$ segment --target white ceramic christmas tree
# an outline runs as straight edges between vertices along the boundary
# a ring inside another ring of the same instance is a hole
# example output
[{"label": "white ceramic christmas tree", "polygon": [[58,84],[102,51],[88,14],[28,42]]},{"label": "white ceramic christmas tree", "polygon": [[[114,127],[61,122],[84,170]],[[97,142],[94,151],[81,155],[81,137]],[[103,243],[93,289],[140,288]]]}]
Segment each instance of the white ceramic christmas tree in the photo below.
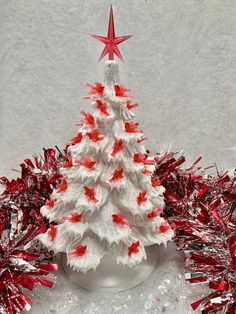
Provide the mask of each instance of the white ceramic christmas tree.
[{"label": "white ceramic christmas tree", "polygon": [[[40,236],[40,240],[49,248],[57,252],[66,252],[68,264],[75,270],[85,272],[97,268],[104,256],[112,255],[118,263],[132,267],[146,259],[145,247],[155,244],[165,243],[173,237],[173,232],[166,221],[160,215],[164,205],[163,195],[164,189],[157,180],[151,177],[155,167],[152,159],[148,157],[146,150],[143,144],[143,131],[139,130],[138,123],[133,122],[134,114],[132,110],[138,105],[132,103],[127,89],[119,83],[118,63],[112,60],[107,60],[105,67],[105,79],[103,84],[95,83],[95,86],[89,85],[90,91],[89,99],[95,108],[94,114],[82,112],[83,116],[77,135],[73,138],[68,147],[70,157],[61,170],[63,177],[61,184],[53,192],[51,198],[41,209],[41,213],[50,220],[52,224],[49,230]],[[115,50],[108,47],[106,52],[113,59]],[[113,16],[111,10],[110,22],[113,26],[113,36],[114,32]]]}]

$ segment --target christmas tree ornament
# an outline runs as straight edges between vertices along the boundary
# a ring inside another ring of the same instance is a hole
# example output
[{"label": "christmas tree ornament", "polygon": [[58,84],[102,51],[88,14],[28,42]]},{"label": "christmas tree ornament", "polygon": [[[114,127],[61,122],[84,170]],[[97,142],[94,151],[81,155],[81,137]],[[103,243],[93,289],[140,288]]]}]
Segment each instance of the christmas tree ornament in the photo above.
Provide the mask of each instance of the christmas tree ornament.
[{"label": "christmas tree ornament", "polygon": [[[130,107],[130,102],[127,89],[119,83],[118,64],[113,60],[108,60],[105,66],[105,79],[103,84],[88,85],[91,94],[90,98],[95,109],[94,115],[84,112],[77,135],[72,139],[67,148],[70,157],[60,170],[62,177],[61,182],[53,192],[50,199],[41,209],[41,213],[51,222],[50,229],[39,237],[44,245],[55,252],[66,252],[68,265],[76,271],[87,273],[87,277],[81,275],[73,277],[84,279],[79,284],[85,283],[87,288],[95,287],[98,282],[109,284],[109,290],[111,287],[111,277],[115,288],[123,290],[129,287],[127,281],[136,285],[143,276],[137,277],[137,269],[143,274],[149,275],[156,265],[156,251],[150,248],[148,258],[145,247],[157,244],[165,243],[173,237],[173,232],[164,218],[160,217],[164,204],[163,193],[165,189],[152,179],[151,175],[155,168],[153,159],[149,158],[146,150],[142,142],[144,132],[138,128],[138,123],[132,122],[134,115]],[[121,286],[117,283],[117,273],[122,267],[117,268],[117,263],[123,265],[123,282]],[[106,273],[109,280],[104,279],[104,269],[108,265],[114,265],[110,267],[110,274]],[[127,267],[133,267],[129,271]],[[94,280],[93,284],[88,280]],[[139,269],[137,265],[141,264]]]},{"label": "christmas tree ornament", "polygon": [[[155,169],[154,160],[150,158],[143,144],[143,131],[139,129],[139,124],[133,122],[134,114],[132,110],[138,104],[132,104],[128,89],[119,83],[119,74],[118,65],[114,59],[114,53],[121,57],[116,45],[128,37],[115,37],[113,14],[111,9],[108,36],[105,52],[109,52],[109,59],[106,63],[104,83],[87,84],[91,95],[85,99],[90,100],[95,108],[94,114],[82,112],[83,117],[76,135],[70,142],[67,147],[69,159],[60,170],[62,177],[61,183],[54,190],[48,203],[41,208],[41,212],[51,223],[49,230],[39,236],[40,241],[47,247],[55,252],[61,252],[66,253],[67,263],[74,271],[80,285],[91,289],[100,284],[99,288],[123,290],[137,284],[152,272],[156,264],[156,254],[154,249],[149,248],[148,256],[145,247],[164,243],[172,239],[173,231],[164,218],[160,217],[164,204],[163,194],[164,188],[152,180],[151,175]],[[77,276],[76,272],[89,273],[85,275]],[[107,268],[107,280],[103,277]],[[123,280],[117,281],[121,277],[123,272]],[[138,270],[142,275],[137,277]]]},{"label": "christmas tree ornament", "polygon": [[0,197],[0,248],[1,252],[0,267],[1,276],[0,279],[1,292],[0,297],[0,312],[5,314],[14,314],[24,310],[30,310],[32,306],[32,301],[26,294],[26,289],[30,290],[34,290],[36,285],[44,286],[49,288],[53,287],[53,278],[49,272],[57,270],[57,264],[51,264],[53,254],[41,245],[36,239],[38,235],[47,229],[47,222],[40,213],[40,208],[50,196],[52,191],[60,177],[59,169],[63,155],[57,156],[55,150],[51,149],[46,149],[43,157],[35,157],[34,160],[26,159],[21,165],[21,176],[16,179],[9,180],[5,177],[0,178],[0,182],[3,186],[4,190]]},{"label": "christmas tree ornament", "polygon": [[211,176],[198,171],[202,168],[197,166],[200,158],[187,170],[180,166],[185,162],[185,157],[177,157],[172,153],[167,153],[156,157],[156,169],[155,174],[157,178],[165,188],[165,205],[164,214],[175,231],[175,242],[179,250],[185,252],[185,277],[188,282],[201,285],[206,284],[209,286],[209,294],[191,305],[194,310],[200,308],[202,313],[222,313],[231,314],[235,313],[236,303],[236,270],[235,266],[236,252],[236,183],[235,173],[231,176],[226,173],[220,174],[217,169],[217,176]]},{"label": "christmas tree ornament", "polygon": [[[54,285],[50,273],[57,270],[57,265],[51,263],[54,252],[61,253],[63,267],[71,279],[85,289],[111,292],[127,290],[139,284],[152,273],[158,262],[160,250],[157,244],[167,244],[173,237],[178,249],[185,253],[185,277],[188,282],[209,287],[209,294],[193,303],[193,310],[200,309],[203,314],[212,313],[232,314],[236,311],[236,183],[235,172],[231,177],[227,172],[216,176],[206,175],[198,165],[200,158],[190,167],[185,170],[182,166],[186,158],[169,152],[151,158],[143,143],[145,138],[139,124],[133,121],[134,115],[133,110],[139,105],[134,103],[128,89],[119,83],[118,65],[114,59],[115,55],[123,61],[118,45],[130,38],[130,35],[116,37],[112,7],[111,6],[107,37],[93,35],[91,36],[105,45],[99,60],[108,55],[108,60],[105,65],[105,78],[103,83],[88,84],[89,96],[84,98],[90,100],[95,110],[93,114],[82,111],[82,118],[77,133],[67,145],[64,154],[53,149],[44,150],[44,156],[25,160],[21,165],[21,177],[11,180],[4,177],[0,178],[0,183],[6,188],[0,196],[0,248],[1,252],[0,265],[0,312],[6,314],[16,314],[23,310],[30,310],[33,301],[26,295],[25,289],[34,290],[37,284],[50,288]],[[156,296],[160,311],[166,311],[166,305]],[[166,295],[163,284],[157,287]],[[167,278],[166,283],[173,286],[172,281]],[[154,305],[147,304],[146,310]]]}]

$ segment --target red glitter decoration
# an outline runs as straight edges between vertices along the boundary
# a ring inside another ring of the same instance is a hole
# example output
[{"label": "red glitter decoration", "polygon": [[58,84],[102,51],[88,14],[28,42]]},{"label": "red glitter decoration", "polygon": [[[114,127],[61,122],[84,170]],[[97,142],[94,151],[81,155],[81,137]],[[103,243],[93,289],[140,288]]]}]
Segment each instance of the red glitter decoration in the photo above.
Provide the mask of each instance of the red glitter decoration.
[{"label": "red glitter decoration", "polygon": [[92,37],[105,44],[105,47],[99,59],[99,62],[107,53],[109,56],[109,60],[114,60],[114,54],[116,54],[123,62],[123,59],[118,47],[117,48],[118,45],[131,37],[131,35],[122,36],[116,37],[115,32],[113,12],[112,5],[110,9],[110,14],[109,21],[107,37],[100,36],[96,35],[92,35]]},{"label": "red glitter decoration", "polygon": [[96,163],[97,162],[90,159],[86,159],[88,160],[84,160],[83,162],[80,161],[76,161],[76,163],[78,163],[88,169],[92,169],[96,164]]},{"label": "red glitter decoration", "polygon": [[96,193],[94,188],[90,188],[86,186],[84,187],[85,193],[85,197],[86,195],[89,201],[93,201],[95,203],[99,202],[98,201],[98,199],[96,199]]},{"label": "red glitter decoration", "polygon": [[87,246],[85,245],[78,245],[72,252],[68,252],[68,255],[77,257],[81,257],[84,256],[87,250]]},{"label": "red glitter decoration", "polygon": [[140,192],[137,198],[137,203],[139,206],[143,203],[147,201],[146,194],[148,193],[145,191],[141,192]]},{"label": "red glitter decoration", "polygon": [[95,120],[93,116],[94,115],[89,114],[91,113],[86,113],[83,111],[81,111],[81,113],[84,117],[84,119],[81,119],[81,124],[78,125],[80,126],[84,124],[91,128],[94,128],[95,126]]},{"label": "red glitter decoration", "polygon": [[56,188],[61,179],[60,168],[66,158],[61,152],[57,155],[55,149],[44,149],[44,156],[35,156],[33,160],[25,159],[23,163],[21,163],[21,177],[15,179],[9,180],[5,177],[0,178],[0,182],[5,188],[5,189],[0,198],[0,204],[4,203],[4,207],[7,211],[11,211],[17,208],[21,209],[24,213],[23,217],[26,221],[22,223],[29,224],[29,221],[34,224],[40,219],[42,219],[39,209],[50,199],[50,196],[54,188]]},{"label": "red glitter decoration", "polygon": [[50,229],[48,231],[48,236],[49,236],[51,241],[54,241],[57,235],[58,230],[57,229],[55,226],[51,225],[50,224]]},{"label": "red glitter decoration", "polygon": [[[28,310],[32,307],[32,302],[26,294],[26,289],[31,290],[38,284],[51,288],[54,283],[46,279],[49,272],[57,270],[57,265],[50,263],[52,259],[52,252],[48,252],[40,243],[35,240],[35,237],[46,230],[48,222],[42,217],[39,209],[49,200],[53,189],[57,184],[60,177],[59,169],[63,163],[65,158],[61,153],[57,156],[55,149],[44,149],[44,156],[35,156],[33,160],[25,159],[21,166],[21,175],[18,179],[9,180],[5,177],[1,178],[0,181],[6,190],[0,195],[0,241],[1,257],[0,270],[1,274],[0,283],[1,290],[0,299],[1,310],[5,313],[12,314],[18,313],[24,309]],[[47,202],[51,206],[53,200]]]},{"label": "red glitter decoration", "polygon": [[176,157],[174,153],[167,153],[162,156],[156,158],[156,169],[155,174],[165,188],[165,204],[164,215],[175,232],[175,242],[179,250],[185,251],[185,264],[186,280],[194,284],[198,284],[207,283],[211,289],[209,295],[193,303],[192,307],[194,310],[200,307],[202,314],[213,313],[225,313],[230,314],[235,313],[236,303],[236,274],[235,270],[236,234],[236,175],[230,176],[226,172],[222,174],[217,172],[217,176],[206,175],[203,171],[199,174],[200,169],[197,165],[201,158],[198,158],[192,166],[186,169],[180,167],[185,161],[184,157]]},{"label": "red glitter decoration", "polygon": [[58,184],[57,189],[57,193],[62,193],[66,191],[67,190],[67,186],[68,186],[66,178],[62,178],[60,184]]},{"label": "red glitter decoration", "polygon": [[99,131],[95,131],[93,132],[89,132],[86,134],[89,138],[91,141],[96,142],[103,140],[103,137]]},{"label": "red glitter decoration", "polygon": [[139,253],[139,249],[140,243],[138,240],[137,242],[133,242],[131,245],[130,247],[129,245],[128,252],[128,256],[132,256],[130,255]]},{"label": "red glitter decoration", "polygon": [[197,198],[199,198],[203,196],[208,190],[209,189],[207,185],[206,185],[204,182],[201,186],[200,190],[198,191]]},{"label": "red glitter decoration", "polygon": [[106,110],[108,110],[108,106],[106,102],[102,102],[101,100],[96,100],[97,104],[97,109],[99,109],[100,113],[105,116],[106,116],[106,117],[110,115],[110,113]]},{"label": "red glitter decoration", "polygon": [[130,224],[126,221],[124,216],[122,214],[118,213],[119,214],[113,214],[112,217],[114,223],[120,226],[130,226]]},{"label": "red glitter decoration", "polygon": [[83,137],[82,133],[81,132],[79,133],[72,139],[70,143],[71,145],[75,145],[80,143],[82,141]]},{"label": "red glitter decoration", "polygon": [[71,156],[64,162],[63,166],[66,168],[72,168],[73,166],[73,161]]},{"label": "red glitter decoration", "polygon": [[82,218],[82,214],[78,213],[74,212],[76,213],[71,213],[68,217],[64,217],[64,219],[72,223],[76,223],[80,222]]},{"label": "red glitter decoration", "polygon": [[46,200],[46,204],[45,205],[49,208],[53,208],[55,204],[56,200],[54,199],[50,199],[52,200]]},{"label": "red glitter decoration", "polygon": [[122,167],[121,169],[115,170],[112,175],[112,176],[109,180],[109,182],[112,182],[110,183],[118,181],[124,178],[123,173],[124,171]]},{"label": "red glitter decoration", "polygon": [[115,93],[117,97],[127,97],[131,98],[132,96],[125,94],[131,90],[122,85],[115,85],[114,87]]},{"label": "red glitter decoration", "polygon": [[137,103],[133,104],[129,99],[126,103],[126,106],[128,110],[134,109],[134,108],[138,107],[138,104]]},{"label": "red glitter decoration", "polygon": [[0,262],[1,275],[0,282],[1,292],[0,299],[1,309],[4,309],[4,313],[14,314],[18,313],[24,309],[29,310],[32,306],[32,302],[26,295],[26,289],[31,290],[38,284],[45,287],[52,288],[54,284],[46,278],[50,271],[57,271],[57,265],[53,264],[49,264],[53,256],[38,243],[32,242],[36,236],[45,230],[44,226],[34,225],[30,224],[25,228],[21,225],[23,212],[22,211],[6,213],[2,207],[0,215],[1,219],[0,234],[1,264]]},{"label": "red glitter decoration", "polygon": [[137,130],[137,128],[139,125],[139,123],[126,122],[125,125],[125,131],[128,133],[143,133],[143,131],[141,130]]},{"label": "red glitter decoration", "polygon": [[121,139],[117,141],[116,141],[113,146],[111,155],[114,157],[121,151],[122,151],[124,147],[123,146],[123,140]]},{"label": "red glitter decoration", "polygon": [[[95,84],[94,86],[90,84],[86,84],[86,88],[87,86],[90,90],[90,95],[97,97],[102,97],[104,96],[105,86],[98,82],[93,83]],[[90,99],[90,97],[86,97],[86,99]]]},{"label": "red glitter decoration", "polygon": [[147,217],[150,219],[153,219],[159,216],[160,216],[161,212],[162,214],[162,209],[156,208],[154,208],[148,215],[147,213]]}]

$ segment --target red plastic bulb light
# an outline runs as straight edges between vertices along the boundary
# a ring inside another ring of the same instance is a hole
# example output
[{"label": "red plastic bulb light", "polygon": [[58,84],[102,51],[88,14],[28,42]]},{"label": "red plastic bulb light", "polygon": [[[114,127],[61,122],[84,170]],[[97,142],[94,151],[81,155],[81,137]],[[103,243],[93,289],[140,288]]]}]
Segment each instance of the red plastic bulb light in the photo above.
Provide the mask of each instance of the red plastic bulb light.
[{"label": "red plastic bulb light", "polygon": [[108,106],[106,102],[102,102],[101,100],[96,100],[97,104],[97,108],[100,112],[102,115],[106,116],[106,117],[110,115],[108,111],[106,110],[108,110]]},{"label": "red plastic bulb light", "polygon": [[56,237],[57,233],[57,231],[58,231],[56,227],[52,225],[50,225],[50,229],[48,231],[48,235],[51,241],[54,241]]},{"label": "red plastic bulb light", "polygon": [[67,189],[67,182],[66,178],[62,178],[62,180],[60,184],[58,185],[57,189],[57,193],[61,193],[66,191]]},{"label": "red plastic bulb light", "polygon": [[80,213],[78,213],[74,212],[76,213],[71,213],[69,216],[64,218],[66,220],[72,223],[76,223],[80,222],[82,218],[82,214]]},{"label": "red plastic bulb light", "polygon": [[87,246],[85,245],[80,245],[76,247],[72,252],[68,252],[68,255],[71,256],[80,257],[84,256],[87,250]]},{"label": "red plastic bulb light", "polygon": [[147,201],[146,194],[148,193],[145,191],[141,192],[140,192],[137,198],[137,203],[139,206],[143,203]]},{"label": "red plastic bulb light", "polygon": [[111,155],[114,157],[121,151],[122,151],[124,147],[123,146],[123,140],[121,139],[117,141],[116,141],[113,146]]},{"label": "red plastic bulb light", "polygon": [[76,162],[88,169],[92,169],[95,165],[96,163],[97,162],[90,159],[88,159],[84,161],[83,162],[79,161]]},{"label": "red plastic bulb light", "polygon": [[87,135],[91,141],[96,142],[103,140],[103,136],[101,135],[99,131],[95,131],[93,132],[89,132],[85,135]]},{"label": "red plastic bulb light", "polygon": [[50,199],[52,200],[47,200],[45,205],[49,208],[53,208],[55,204],[56,200],[54,199]]},{"label": "red plastic bulb light", "polygon": [[137,130],[137,128],[139,125],[139,123],[126,122],[125,125],[125,131],[128,133],[143,133],[143,131],[141,130]]},{"label": "red plastic bulb light", "polygon": [[79,133],[71,140],[70,144],[73,145],[74,145],[78,144],[82,141],[83,137],[81,132]]},{"label": "red plastic bulb light", "polygon": [[112,176],[109,181],[109,182],[113,183],[112,182],[120,181],[119,180],[123,179],[124,175],[123,177],[123,168],[117,170],[115,170],[112,175]]},{"label": "red plastic bulb light", "polygon": [[93,202],[96,203],[98,202],[98,199],[96,199],[96,193],[94,188],[90,188],[86,186],[84,188],[85,192],[85,196],[89,199],[88,200]]},{"label": "red plastic bulb light", "polygon": [[114,223],[120,226],[130,226],[130,225],[126,220],[125,222],[125,218],[122,214],[118,213],[117,214],[113,214],[112,217]]},{"label": "red plastic bulb light", "polygon": [[[90,84],[86,84],[86,88],[87,86],[90,90],[90,95],[97,97],[97,96],[102,97],[104,96],[105,86],[98,82],[93,83],[95,84],[94,86]],[[90,98],[89,96],[88,98]]]},{"label": "red plastic bulb light", "polygon": [[131,245],[130,247],[129,245],[128,252],[128,256],[131,256],[133,254],[137,254],[139,251],[140,242],[138,240],[137,242],[133,242]]}]

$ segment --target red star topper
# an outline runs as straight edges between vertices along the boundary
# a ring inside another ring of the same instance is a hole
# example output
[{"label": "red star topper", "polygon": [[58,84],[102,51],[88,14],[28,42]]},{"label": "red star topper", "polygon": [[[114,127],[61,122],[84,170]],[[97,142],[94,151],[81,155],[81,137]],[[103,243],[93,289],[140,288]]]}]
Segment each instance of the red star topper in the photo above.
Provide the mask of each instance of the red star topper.
[{"label": "red star topper", "polygon": [[117,46],[121,43],[133,36],[129,35],[117,37],[115,35],[115,29],[114,25],[113,10],[111,5],[110,12],[109,23],[108,28],[108,32],[107,37],[104,37],[96,35],[91,35],[92,37],[105,44],[105,47],[98,61],[99,61],[107,54],[109,54],[109,60],[114,60],[114,52],[123,62],[123,59],[118,47]]}]

